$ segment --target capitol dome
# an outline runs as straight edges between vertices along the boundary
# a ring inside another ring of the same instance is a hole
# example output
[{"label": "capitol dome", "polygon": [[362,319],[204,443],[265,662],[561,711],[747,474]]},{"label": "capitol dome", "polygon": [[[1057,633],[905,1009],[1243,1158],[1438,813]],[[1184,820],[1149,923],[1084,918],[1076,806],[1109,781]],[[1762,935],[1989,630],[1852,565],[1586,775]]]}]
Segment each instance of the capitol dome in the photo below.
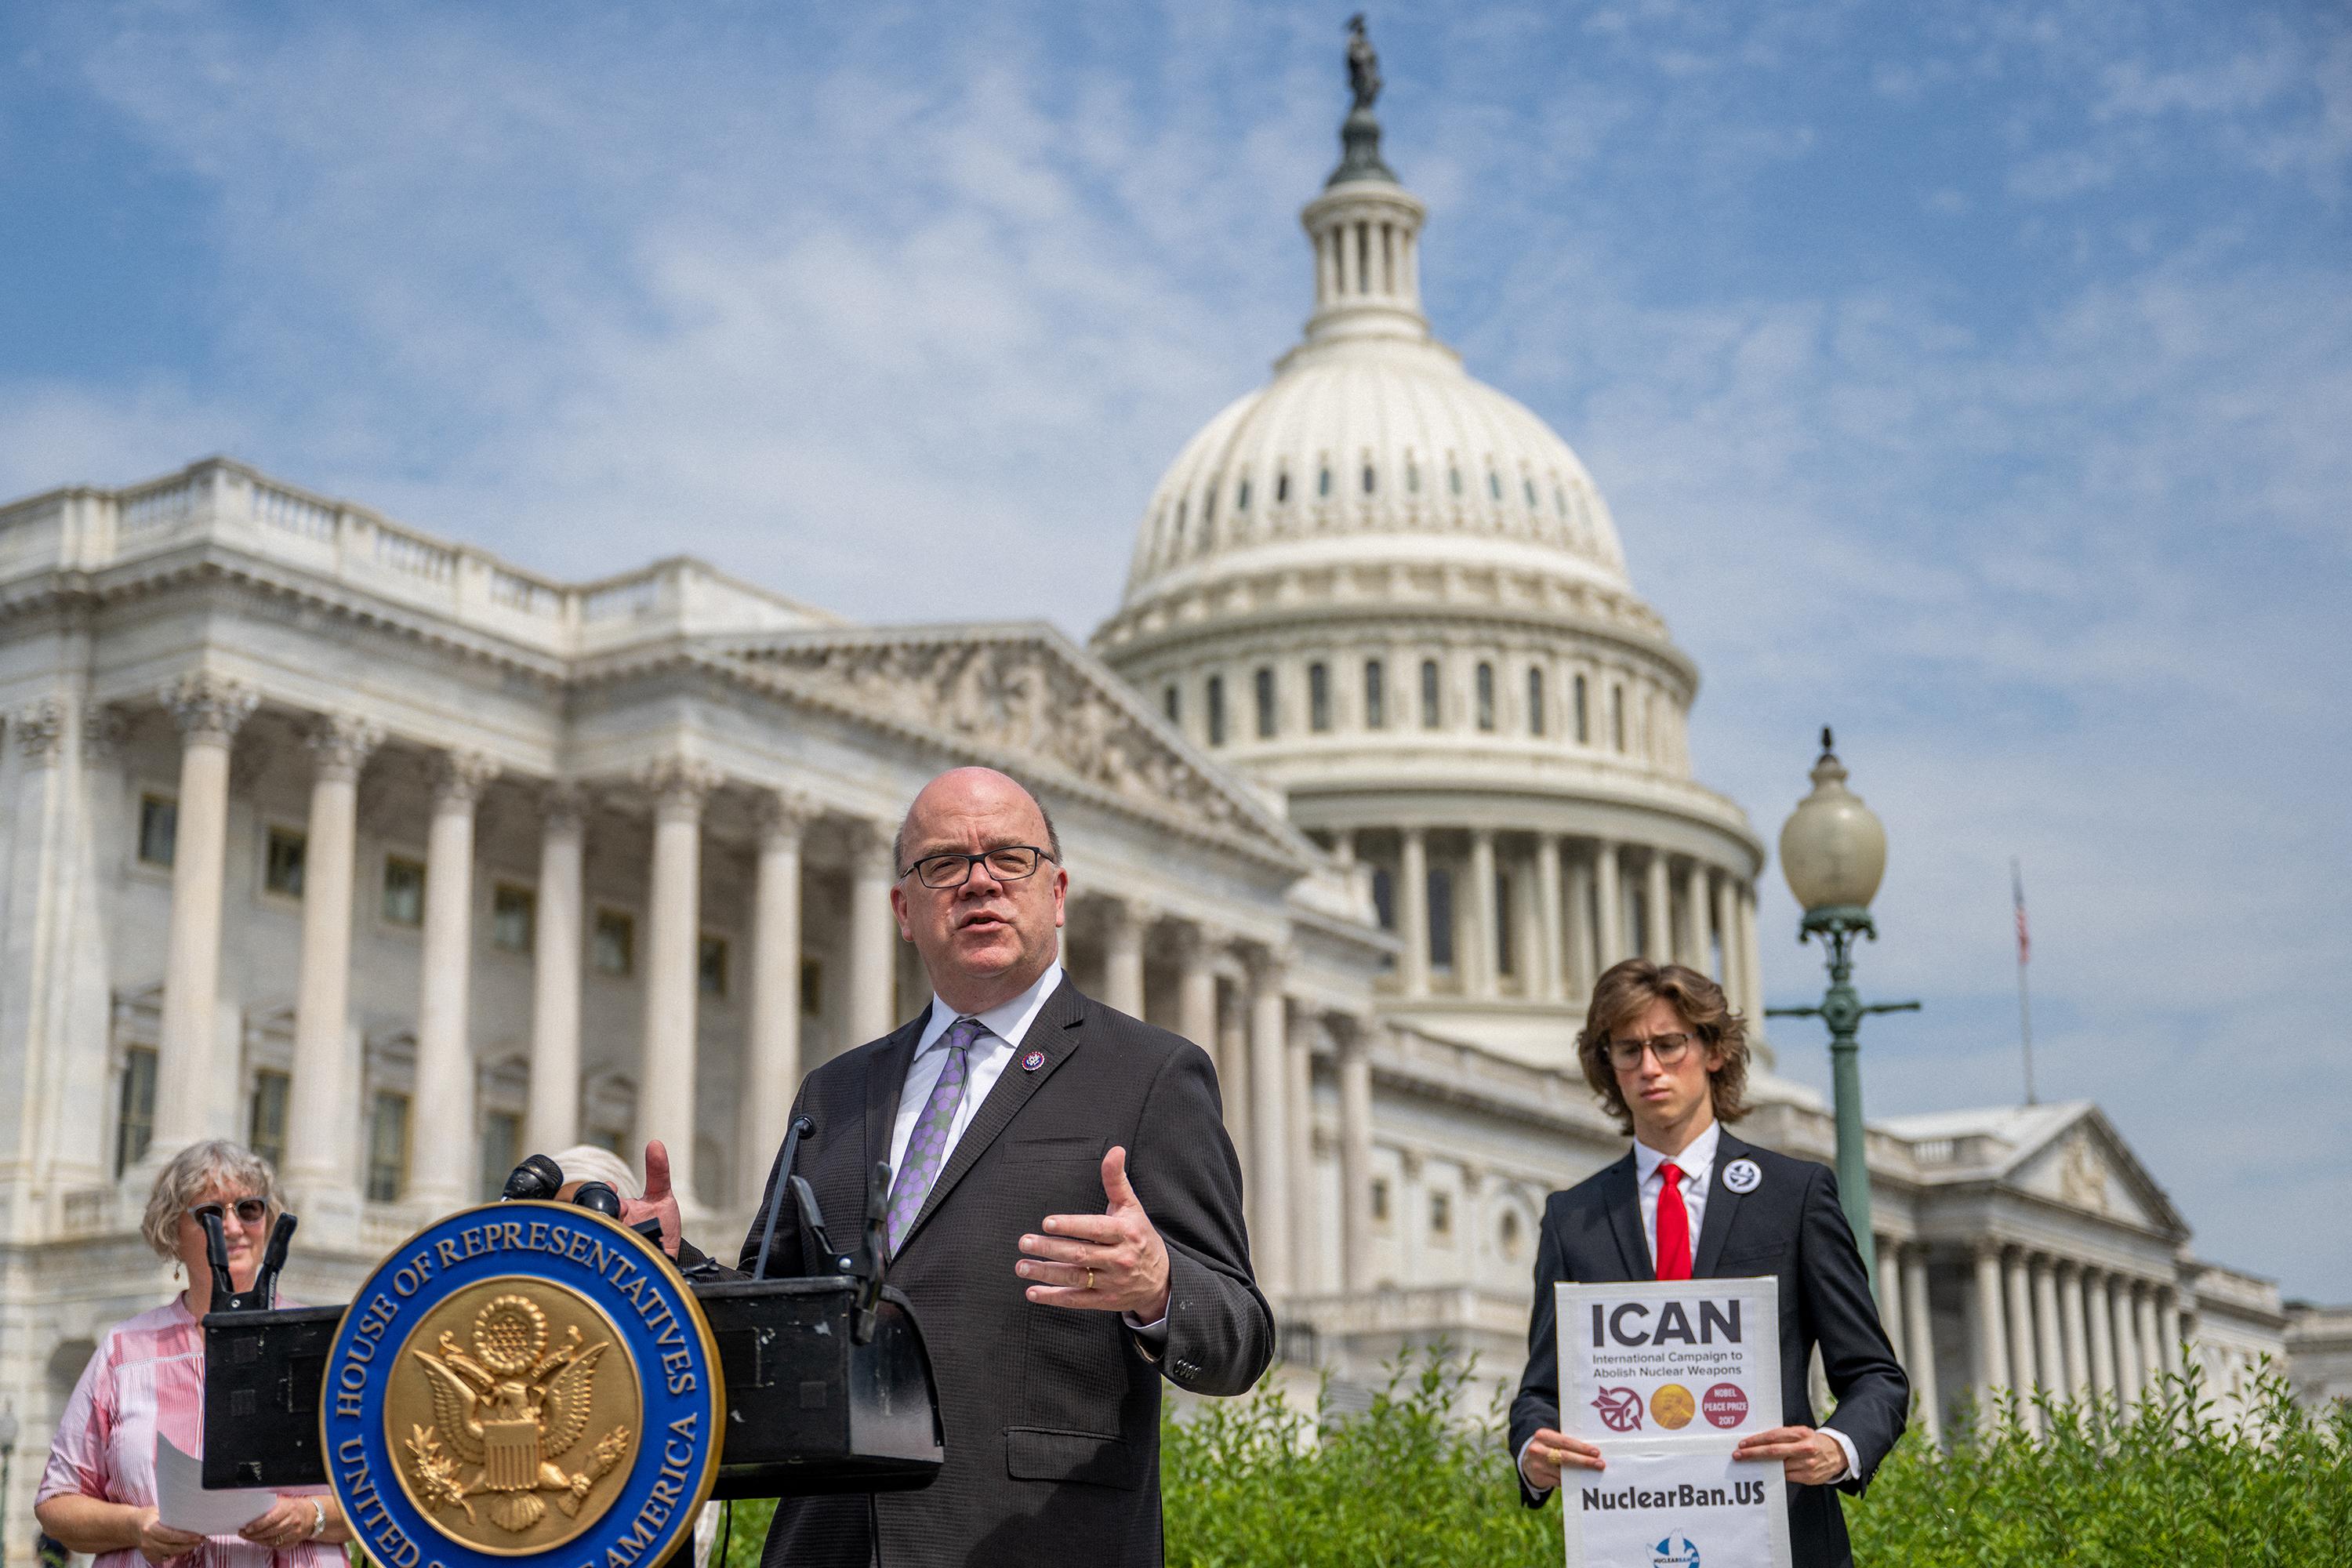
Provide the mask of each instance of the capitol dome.
[{"label": "capitol dome", "polygon": [[1738,805],[1692,779],[1685,729],[1699,672],[1631,584],[1615,523],[1592,478],[1567,443],[1527,406],[1475,379],[1433,333],[1420,299],[1420,237],[1427,211],[1382,161],[1371,79],[1342,127],[1343,161],[1301,215],[1312,254],[1313,310],[1268,384],[1227,405],[1182,447],[1144,508],[1122,604],[1094,635],[1093,647],[1205,752],[1281,797],[1295,823],[1353,867],[1400,951],[1382,994],[1397,1018],[1561,1067],[1593,978],[1630,954],[1673,958],[1716,973],[1751,1012],[1759,997],[1752,901],[1763,849]]}]

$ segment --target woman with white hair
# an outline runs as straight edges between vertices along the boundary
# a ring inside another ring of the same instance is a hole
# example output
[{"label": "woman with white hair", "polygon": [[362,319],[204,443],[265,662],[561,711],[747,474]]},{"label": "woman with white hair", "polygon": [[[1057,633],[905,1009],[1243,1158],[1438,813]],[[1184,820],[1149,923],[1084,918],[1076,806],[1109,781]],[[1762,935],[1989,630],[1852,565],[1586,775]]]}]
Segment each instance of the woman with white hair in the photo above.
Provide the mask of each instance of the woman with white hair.
[{"label": "woman with white hair", "polygon": [[235,1289],[250,1289],[283,1200],[268,1164],[241,1144],[216,1139],[191,1145],[164,1165],[152,1188],[141,1235],[159,1255],[173,1260],[186,1285],[172,1301],[111,1328],[92,1356],[58,1426],[34,1510],[43,1530],[73,1551],[96,1554],[94,1568],[131,1568],[184,1560],[192,1568],[341,1568],[341,1543],[351,1534],[334,1499],[319,1489],[284,1494],[235,1536],[202,1537],[172,1528],[158,1519],[154,1456],[159,1435],[191,1455],[201,1455],[204,1377],[204,1317],[213,1295],[202,1216],[209,1211],[220,1216]]}]

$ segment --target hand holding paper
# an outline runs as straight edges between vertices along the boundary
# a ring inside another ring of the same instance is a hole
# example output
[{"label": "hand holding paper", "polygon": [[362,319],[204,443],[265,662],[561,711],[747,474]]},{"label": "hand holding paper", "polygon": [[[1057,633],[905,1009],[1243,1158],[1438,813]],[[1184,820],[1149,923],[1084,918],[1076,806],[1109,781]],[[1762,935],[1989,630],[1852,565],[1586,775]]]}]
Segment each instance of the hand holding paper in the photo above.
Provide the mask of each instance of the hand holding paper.
[{"label": "hand holding paper", "polygon": [[172,1530],[199,1536],[234,1535],[278,1504],[278,1493],[266,1489],[205,1489],[202,1485],[201,1461],[186,1454],[159,1431],[156,1440],[155,1470],[159,1522]]}]

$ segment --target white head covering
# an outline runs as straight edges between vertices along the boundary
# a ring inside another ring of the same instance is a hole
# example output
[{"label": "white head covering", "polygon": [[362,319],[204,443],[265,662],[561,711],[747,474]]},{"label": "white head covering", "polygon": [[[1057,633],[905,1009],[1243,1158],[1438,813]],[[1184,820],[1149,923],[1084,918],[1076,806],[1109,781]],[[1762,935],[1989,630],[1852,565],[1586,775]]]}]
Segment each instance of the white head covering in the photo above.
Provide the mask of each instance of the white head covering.
[{"label": "white head covering", "polygon": [[551,1156],[563,1173],[566,1182],[601,1181],[612,1186],[622,1197],[634,1200],[642,1197],[642,1184],[626,1161],[602,1146],[580,1143]]}]

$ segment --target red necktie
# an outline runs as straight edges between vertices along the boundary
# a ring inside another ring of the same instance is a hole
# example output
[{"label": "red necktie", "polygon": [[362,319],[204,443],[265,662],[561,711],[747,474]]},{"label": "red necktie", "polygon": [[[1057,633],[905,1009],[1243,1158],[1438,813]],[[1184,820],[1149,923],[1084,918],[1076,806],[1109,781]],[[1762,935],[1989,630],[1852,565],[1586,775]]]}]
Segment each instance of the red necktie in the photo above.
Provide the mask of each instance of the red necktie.
[{"label": "red necktie", "polygon": [[1655,1278],[1662,1281],[1688,1279],[1693,1276],[1688,1216],[1679,1188],[1685,1173],[1671,1162],[1659,1166],[1662,1182],[1655,1219]]}]

